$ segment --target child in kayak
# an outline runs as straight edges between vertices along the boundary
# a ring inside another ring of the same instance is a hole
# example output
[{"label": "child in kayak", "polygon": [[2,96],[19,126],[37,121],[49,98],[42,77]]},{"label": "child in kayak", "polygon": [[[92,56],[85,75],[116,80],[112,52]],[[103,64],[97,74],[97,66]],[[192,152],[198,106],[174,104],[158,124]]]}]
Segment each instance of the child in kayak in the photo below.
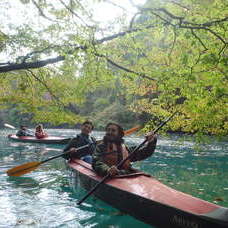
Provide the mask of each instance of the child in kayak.
[{"label": "child in kayak", "polygon": [[35,135],[37,139],[45,138],[48,137],[48,134],[44,131],[43,126],[44,125],[40,124],[36,126],[35,131]]}]

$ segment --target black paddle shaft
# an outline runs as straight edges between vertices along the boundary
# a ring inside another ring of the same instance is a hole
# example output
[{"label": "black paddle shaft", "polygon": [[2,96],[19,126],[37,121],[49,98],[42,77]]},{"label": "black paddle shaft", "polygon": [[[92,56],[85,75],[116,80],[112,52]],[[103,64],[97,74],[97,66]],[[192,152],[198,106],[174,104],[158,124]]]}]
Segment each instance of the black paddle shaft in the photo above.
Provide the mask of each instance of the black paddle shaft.
[{"label": "black paddle shaft", "polygon": [[[64,152],[66,153],[62,153],[53,157],[47,159],[43,161],[41,161],[41,164],[49,161],[62,156],[65,154],[70,153],[68,152]],[[90,144],[87,144],[83,146],[76,148],[76,150],[80,150],[85,148],[91,146],[92,143],[88,143]]]},{"label": "black paddle shaft", "polygon": [[[110,176],[109,172],[107,175],[103,177],[103,179],[92,188],[81,200],[76,203],[79,205],[91,195],[96,189],[110,177]],[[117,168],[120,168],[125,162],[131,158],[136,151],[137,151],[146,143],[148,139],[146,138],[143,142],[136,147],[130,154],[117,165]],[[153,132],[153,133],[157,133],[169,120],[178,112],[175,112],[156,128]]]}]

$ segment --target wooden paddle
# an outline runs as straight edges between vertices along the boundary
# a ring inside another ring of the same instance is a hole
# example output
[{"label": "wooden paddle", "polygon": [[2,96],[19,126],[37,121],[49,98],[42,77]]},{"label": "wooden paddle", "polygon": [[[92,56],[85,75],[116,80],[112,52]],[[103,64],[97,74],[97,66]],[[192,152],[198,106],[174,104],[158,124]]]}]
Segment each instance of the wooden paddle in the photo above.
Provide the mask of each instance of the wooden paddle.
[{"label": "wooden paddle", "polygon": [[[43,161],[37,162],[36,161],[23,164],[16,167],[12,168],[7,171],[8,176],[20,176],[30,172],[34,170],[39,166],[44,163],[54,159],[57,158],[61,157],[68,152],[66,152],[61,154],[60,154],[51,158],[47,159]],[[124,134],[127,135],[128,135],[136,131],[141,127],[139,126],[137,126],[125,131]],[[90,146],[92,144],[88,144],[77,148],[77,150],[79,150]]]},{"label": "wooden paddle", "polygon": [[[92,188],[82,199],[77,202],[78,206],[79,205],[91,195],[97,188],[109,178],[110,178],[110,174],[107,174],[107,175],[103,177],[103,179]],[[147,141],[147,137],[143,142],[136,147],[130,154],[117,165],[117,169],[121,167],[124,163],[132,157],[136,151],[138,151]],[[170,120],[177,112],[175,112],[156,128],[153,132],[155,134],[157,132]]]},{"label": "wooden paddle", "polygon": [[[141,126],[139,125],[136,126],[130,129],[124,131],[124,136],[125,136],[129,135],[135,132],[141,128]],[[99,144],[104,140],[102,138],[101,140],[97,140],[96,143]]]},{"label": "wooden paddle", "polygon": [[139,125],[136,126],[130,129],[124,131],[124,136],[130,135],[131,134],[135,132],[141,128],[141,126]]},{"label": "wooden paddle", "polygon": [[[61,157],[68,152],[66,152],[55,156],[39,162],[36,162],[36,161],[23,164],[16,167],[12,168],[7,171],[8,176],[20,176],[30,172],[34,170],[39,166],[42,164],[57,158]],[[92,144],[87,144],[83,146],[77,148],[77,150],[80,150],[90,146]]]}]

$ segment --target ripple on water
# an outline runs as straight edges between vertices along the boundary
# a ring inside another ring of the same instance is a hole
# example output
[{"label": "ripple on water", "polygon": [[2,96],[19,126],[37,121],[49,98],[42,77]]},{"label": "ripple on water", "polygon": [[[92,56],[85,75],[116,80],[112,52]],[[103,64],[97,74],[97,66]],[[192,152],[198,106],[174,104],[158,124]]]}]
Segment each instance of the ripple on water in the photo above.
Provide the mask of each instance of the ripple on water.
[{"label": "ripple on water", "polygon": [[[1,183],[0,188],[0,227],[88,227],[102,227],[123,228],[127,227],[136,228],[145,228],[150,227],[131,217],[126,215],[96,199],[91,196],[84,204],[78,207],[76,202],[84,196],[85,191],[78,187],[72,188],[68,183],[68,172],[66,172],[64,164],[61,159],[56,159],[42,165],[32,172],[22,177],[8,177],[5,172],[8,169],[21,164],[32,161],[38,161],[59,154],[59,150],[63,149],[64,145],[49,145],[33,144],[13,143],[7,140],[6,135],[11,131],[0,131],[0,179]],[[153,156],[144,161],[138,162],[134,165],[138,168],[150,173],[166,184],[174,188],[215,203],[228,207],[228,158],[227,143],[214,143],[211,145],[203,146],[199,151],[195,149],[195,143],[189,139],[187,140],[177,141],[178,137],[165,138],[159,137],[157,149]],[[74,130],[54,129],[48,129],[48,133],[53,135],[71,137],[78,132]],[[125,139],[132,144],[141,143],[144,138],[133,136]],[[94,132],[95,137],[102,138],[104,132]]]}]

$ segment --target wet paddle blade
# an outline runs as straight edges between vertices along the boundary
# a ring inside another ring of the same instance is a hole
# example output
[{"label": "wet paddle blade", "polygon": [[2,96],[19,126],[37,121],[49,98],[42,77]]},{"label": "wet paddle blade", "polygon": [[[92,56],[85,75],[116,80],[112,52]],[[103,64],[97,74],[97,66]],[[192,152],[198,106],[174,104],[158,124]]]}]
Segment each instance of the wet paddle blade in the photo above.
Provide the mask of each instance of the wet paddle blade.
[{"label": "wet paddle blade", "polygon": [[5,123],[4,126],[12,129],[17,129],[15,127],[9,124]]},{"label": "wet paddle blade", "polygon": [[31,162],[21,165],[18,166],[10,169],[7,171],[7,175],[10,176],[20,176],[30,172],[34,170],[41,164],[43,163],[41,162]]},{"label": "wet paddle blade", "polygon": [[124,132],[124,136],[130,135],[131,134],[135,132],[141,128],[141,127],[142,126],[138,125],[134,127],[125,131]]}]

